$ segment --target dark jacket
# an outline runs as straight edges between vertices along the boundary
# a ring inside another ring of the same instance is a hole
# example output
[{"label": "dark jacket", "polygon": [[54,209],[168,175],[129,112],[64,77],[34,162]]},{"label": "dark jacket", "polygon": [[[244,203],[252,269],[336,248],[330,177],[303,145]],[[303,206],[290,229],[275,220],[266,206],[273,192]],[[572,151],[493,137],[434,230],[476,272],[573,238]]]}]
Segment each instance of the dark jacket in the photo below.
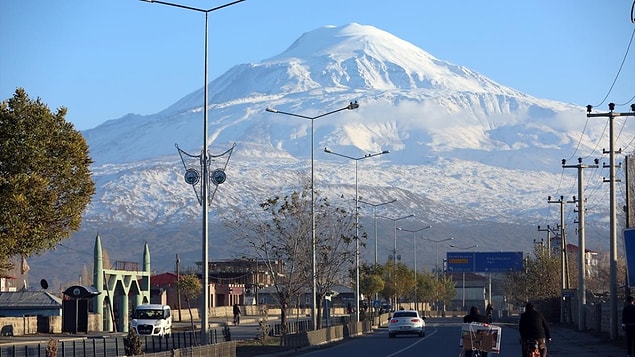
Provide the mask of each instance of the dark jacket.
[{"label": "dark jacket", "polygon": [[487,323],[488,321],[487,317],[480,314],[478,309],[477,309],[473,307],[470,311],[470,314],[464,316],[463,320],[465,324],[466,323],[474,322]]},{"label": "dark jacket", "polygon": [[631,303],[627,303],[622,312],[622,323],[626,326],[634,326],[635,328],[635,306]]},{"label": "dark jacket", "polygon": [[519,332],[522,340],[550,339],[551,337],[550,330],[547,322],[543,315],[532,307],[521,314],[519,324]]}]

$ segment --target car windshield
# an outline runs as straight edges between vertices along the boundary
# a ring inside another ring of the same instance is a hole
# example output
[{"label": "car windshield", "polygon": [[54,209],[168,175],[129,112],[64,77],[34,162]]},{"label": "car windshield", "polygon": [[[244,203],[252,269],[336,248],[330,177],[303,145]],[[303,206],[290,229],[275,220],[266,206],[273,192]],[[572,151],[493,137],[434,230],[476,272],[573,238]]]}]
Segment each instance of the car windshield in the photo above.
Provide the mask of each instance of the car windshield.
[{"label": "car windshield", "polygon": [[136,310],[135,318],[140,319],[161,319],[163,316],[163,311],[161,310],[153,310],[144,309],[140,310]]},{"label": "car windshield", "polygon": [[417,317],[417,313],[413,311],[401,311],[399,312],[395,312],[393,315],[393,317]]}]

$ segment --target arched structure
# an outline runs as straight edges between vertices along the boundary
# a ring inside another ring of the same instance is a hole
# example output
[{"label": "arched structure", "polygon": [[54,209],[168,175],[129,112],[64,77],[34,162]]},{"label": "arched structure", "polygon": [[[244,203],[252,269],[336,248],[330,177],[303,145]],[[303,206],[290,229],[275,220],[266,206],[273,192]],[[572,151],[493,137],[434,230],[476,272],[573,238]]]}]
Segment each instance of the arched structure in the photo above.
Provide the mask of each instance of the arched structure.
[{"label": "arched structure", "polygon": [[142,270],[136,263],[125,263],[112,269],[105,269],[103,265],[103,254],[100,237],[97,235],[94,248],[94,288],[101,293],[93,299],[94,307],[93,311],[102,316],[102,331],[109,331],[128,332],[130,312],[139,305],[150,303],[150,255],[147,241],[144,246]]}]

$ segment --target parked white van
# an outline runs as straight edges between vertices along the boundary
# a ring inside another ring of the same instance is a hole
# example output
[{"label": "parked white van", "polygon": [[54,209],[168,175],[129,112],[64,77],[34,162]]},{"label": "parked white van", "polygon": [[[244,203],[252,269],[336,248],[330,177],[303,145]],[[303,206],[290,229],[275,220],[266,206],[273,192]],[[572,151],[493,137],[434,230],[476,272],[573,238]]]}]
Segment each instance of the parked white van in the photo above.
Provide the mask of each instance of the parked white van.
[{"label": "parked white van", "polygon": [[144,304],[136,307],[131,323],[131,327],[134,328],[136,333],[141,336],[146,335],[163,337],[171,334],[172,320],[171,310],[168,305],[154,304]]}]

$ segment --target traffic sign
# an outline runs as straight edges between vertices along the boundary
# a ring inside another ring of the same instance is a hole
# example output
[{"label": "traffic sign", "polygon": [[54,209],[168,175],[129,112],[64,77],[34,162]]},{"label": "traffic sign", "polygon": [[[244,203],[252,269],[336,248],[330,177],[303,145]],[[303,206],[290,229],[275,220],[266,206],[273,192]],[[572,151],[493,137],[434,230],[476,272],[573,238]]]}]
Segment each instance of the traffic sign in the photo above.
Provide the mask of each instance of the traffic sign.
[{"label": "traffic sign", "polygon": [[518,271],[523,269],[523,252],[447,252],[447,268],[448,272],[499,272]]}]

